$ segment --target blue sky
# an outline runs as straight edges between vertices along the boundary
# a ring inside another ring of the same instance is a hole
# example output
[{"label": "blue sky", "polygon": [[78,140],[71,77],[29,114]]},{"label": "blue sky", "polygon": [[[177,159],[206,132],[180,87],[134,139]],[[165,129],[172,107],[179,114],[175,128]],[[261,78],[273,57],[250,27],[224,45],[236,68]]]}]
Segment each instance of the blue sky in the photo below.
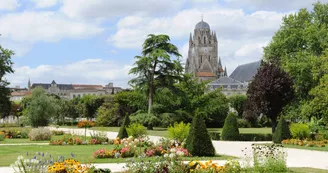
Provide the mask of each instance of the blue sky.
[{"label": "blue sky", "polygon": [[[33,83],[50,83],[53,79],[60,83],[89,84],[106,84],[113,81],[115,86],[128,87],[127,81],[133,77],[127,74],[134,61],[134,56],[139,55],[141,51],[141,45],[148,33],[167,34],[171,37],[172,43],[178,47],[185,60],[187,54],[189,34],[193,32],[194,27],[204,15],[204,21],[208,22],[213,30],[217,33],[219,45],[219,52],[223,65],[227,67],[229,75],[239,64],[249,63],[261,59],[262,55],[262,48],[269,43],[273,34],[279,27],[282,17],[288,14],[296,12],[299,8],[310,8],[315,0],[291,0],[287,2],[281,0],[171,0],[90,0],[0,0],[0,44],[4,47],[14,50],[16,54],[13,58],[15,73],[6,76],[13,86],[27,87],[28,78]],[[320,2],[327,2],[328,0],[323,0]]]}]

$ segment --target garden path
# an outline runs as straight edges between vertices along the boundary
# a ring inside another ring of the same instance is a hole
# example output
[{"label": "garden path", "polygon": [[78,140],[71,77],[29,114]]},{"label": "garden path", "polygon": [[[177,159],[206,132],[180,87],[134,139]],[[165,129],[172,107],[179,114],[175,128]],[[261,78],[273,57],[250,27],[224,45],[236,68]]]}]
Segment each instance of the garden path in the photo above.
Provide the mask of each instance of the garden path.
[{"label": "garden path", "polygon": [[[308,167],[322,169],[328,169],[328,152],[320,151],[316,151],[296,149],[286,148],[284,149],[287,154],[287,167]],[[227,141],[213,141],[213,144],[218,154],[234,156],[241,158],[243,158],[245,153],[242,151],[246,148],[250,149],[253,143],[257,143],[255,144],[271,143],[271,141],[263,142],[249,142],[233,141],[235,142]],[[84,134],[84,129],[76,129],[60,128],[60,130],[67,132],[82,135],[80,134]],[[107,132],[107,136],[111,139],[115,139],[117,135],[117,132]],[[154,136],[149,136],[150,140],[154,142],[158,141],[162,137]],[[87,135],[91,135],[89,133],[94,131],[89,129],[87,131]],[[55,127],[51,127],[50,126],[51,130],[55,130]]]}]

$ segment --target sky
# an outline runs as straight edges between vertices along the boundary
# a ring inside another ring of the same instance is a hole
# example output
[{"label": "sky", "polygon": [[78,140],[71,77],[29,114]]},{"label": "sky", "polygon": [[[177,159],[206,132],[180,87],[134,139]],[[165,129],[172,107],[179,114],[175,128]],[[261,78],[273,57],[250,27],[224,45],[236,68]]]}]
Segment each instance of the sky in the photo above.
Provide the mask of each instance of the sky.
[{"label": "sky", "polygon": [[[129,87],[128,82],[133,76],[128,74],[135,61],[134,57],[141,54],[141,46],[148,34],[166,34],[170,36],[172,43],[178,47],[180,52],[183,56],[182,63],[187,59],[189,33],[193,33],[195,25],[200,21],[203,14],[203,20],[208,23],[217,36],[219,53],[223,66],[227,66],[228,75],[239,65],[260,60],[263,55],[263,47],[269,44],[272,37],[281,25],[283,16],[297,12],[301,8],[311,9],[313,4],[316,0],[193,0],[63,0],[0,0],[0,45],[15,52],[13,59],[15,74],[5,75],[11,86],[27,87],[28,79],[33,83],[50,83],[54,79],[57,83],[74,84],[99,84],[103,85],[113,82],[117,86],[125,88]],[[328,0],[321,0],[325,4]]]}]

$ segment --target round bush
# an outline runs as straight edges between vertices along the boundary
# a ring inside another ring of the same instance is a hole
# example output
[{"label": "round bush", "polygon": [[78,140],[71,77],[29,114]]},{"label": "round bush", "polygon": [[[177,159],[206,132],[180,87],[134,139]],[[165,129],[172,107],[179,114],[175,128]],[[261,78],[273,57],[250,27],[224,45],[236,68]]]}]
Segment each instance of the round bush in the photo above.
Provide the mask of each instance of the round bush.
[{"label": "round bush", "polygon": [[293,137],[294,138],[303,140],[304,139],[310,137],[310,129],[306,124],[296,123],[292,123],[290,127],[290,131]]},{"label": "round bush", "polygon": [[237,122],[237,118],[235,114],[231,112],[230,112],[228,116],[226,117],[222,132],[222,140],[231,141],[235,141],[239,140],[239,131]]},{"label": "round bush", "polygon": [[51,138],[52,132],[47,128],[35,128],[34,130],[33,128],[29,134],[29,137],[31,141],[35,141],[50,140]]}]

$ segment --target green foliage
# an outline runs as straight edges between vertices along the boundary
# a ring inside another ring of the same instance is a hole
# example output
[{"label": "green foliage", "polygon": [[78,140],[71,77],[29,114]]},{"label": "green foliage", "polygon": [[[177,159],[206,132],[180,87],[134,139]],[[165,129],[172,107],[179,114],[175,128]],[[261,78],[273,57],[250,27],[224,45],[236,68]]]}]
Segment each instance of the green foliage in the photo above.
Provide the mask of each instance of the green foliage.
[{"label": "green foliage", "polygon": [[85,95],[81,98],[80,103],[83,107],[83,114],[85,118],[94,118],[95,114],[96,113],[98,108],[102,105],[104,101],[104,97],[100,96],[89,95]]},{"label": "green foliage", "polygon": [[5,139],[5,134],[1,132],[0,133],[0,141],[4,141]]},{"label": "green foliage", "polygon": [[186,124],[182,122],[179,123],[175,122],[173,128],[172,126],[168,127],[168,134],[169,138],[171,138],[178,141],[179,142],[183,142],[187,137],[189,133],[190,127],[190,123]]},{"label": "green foliage", "polygon": [[119,118],[120,118],[118,113],[119,105],[118,103],[109,102],[105,102],[102,106],[99,107],[97,111],[96,124],[99,126],[117,126]]},{"label": "green foliage", "polygon": [[[129,115],[134,113],[138,110],[146,110],[147,108],[147,100],[146,95],[144,95],[141,91],[135,90],[131,90],[133,91],[123,91],[118,93],[114,95],[114,103],[118,103],[119,105],[118,113],[120,117],[121,121],[119,122],[121,122],[127,113]],[[105,98],[105,102],[109,102],[106,100]]]},{"label": "green foliage", "polygon": [[190,153],[194,156],[214,156],[215,154],[215,150],[212,143],[211,139],[206,128],[206,125],[203,118],[204,115],[197,110],[192,122],[190,129],[189,134],[186,141],[186,147]]},{"label": "green foliage", "polygon": [[14,52],[8,49],[3,48],[0,44],[0,118],[9,115],[11,108],[10,96],[11,90],[7,87],[10,83],[3,77],[7,74],[13,73],[14,72],[12,68],[13,62],[12,64],[11,58],[14,54]]},{"label": "green foliage", "polygon": [[247,120],[238,118],[237,120],[238,128],[251,128],[252,126],[253,125],[249,122]]},{"label": "green foliage", "polygon": [[222,140],[231,141],[235,141],[239,140],[239,131],[237,122],[237,118],[235,114],[231,112],[230,112],[228,116],[226,117],[224,125],[222,131]]},{"label": "green foliage", "polygon": [[317,118],[313,117],[311,117],[311,121],[307,123],[307,124],[310,129],[310,133],[313,134],[318,133],[324,131],[325,131],[325,127],[323,121],[323,119],[317,120]]},{"label": "green foliage", "polygon": [[227,173],[238,173],[242,172],[242,168],[239,162],[240,161],[234,160],[229,160],[225,163],[224,168],[224,172]]},{"label": "green foliage", "polygon": [[25,116],[27,116],[27,120],[30,122],[33,127],[46,126],[48,125],[51,119],[57,115],[57,110],[58,112],[59,107],[53,97],[49,96],[46,95],[44,90],[41,88],[35,88],[32,93],[32,96],[24,112]]},{"label": "green foliage", "polygon": [[279,144],[284,140],[286,139],[290,139],[291,137],[291,135],[288,125],[283,116],[281,116],[279,122],[277,126],[277,128],[273,136],[273,142]]},{"label": "green foliage", "polygon": [[135,123],[139,123],[147,127],[148,130],[152,130],[155,125],[159,123],[160,120],[153,114],[144,113],[140,113],[138,112],[134,115],[130,116],[131,122]]},{"label": "green foliage", "polygon": [[282,149],[281,148],[274,145],[269,146],[261,145],[253,145],[252,148],[253,152],[254,168],[254,172],[276,172],[274,173],[283,172],[287,172],[288,170],[286,162],[286,155]]},{"label": "green foliage", "polygon": [[220,137],[220,133],[218,132],[209,132],[209,136],[210,136],[212,140],[220,140],[221,138]]},{"label": "green foliage", "polygon": [[290,131],[292,135],[293,138],[300,139],[302,140],[307,138],[310,137],[310,131],[309,127],[305,124],[297,123],[292,123],[290,126]]},{"label": "green foliage", "polygon": [[256,134],[248,133],[241,133],[239,136],[239,141],[272,141],[273,137],[273,135],[271,134],[258,134],[254,133]]},{"label": "green foliage", "polygon": [[267,62],[268,63],[263,62],[257,73],[254,77],[253,81],[250,84],[247,91],[247,95],[246,108],[254,110],[257,114],[254,115],[260,115],[260,113],[265,115],[271,119],[272,125],[272,132],[274,133],[276,126],[276,120],[278,116],[281,112],[284,106],[286,106],[293,98],[293,82],[287,73],[283,71],[280,67],[273,63]]},{"label": "green foliage", "polygon": [[29,137],[31,141],[35,141],[50,140],[52,135],[52,132],[47,128],[35,128],[31,130],[29,134]]},{"label": "green foliage", "polygon": [[128,135],[129,136],[133,136],[134,138],[145,137],[143,136],[147,135],[147,133],[146,128],[142,125],[138,123],[134,123],[130,125],[126,128]]},{"label": "green foliage", "polygon": [[230,106],[235,109],[238,113],[238,117],[241,118],[242,118],[244,107],[245,102],[247,98],[247,96],[243,95],[232,95],[232,96],[228,98],[230,103]]},{"label": "green foliage", "polygon": [[126,115],[124,119],[122,124],[121,125],[119,132],[117,136],[118,137],[121,139],[126,138],[129,136],[126,128],[130,125],[130,122],[129,115]]},{"label": "green foliage", "polygon": [[[181,57],[177,47],[170,43],[170,38],[166,35],[159,35],[149,34],[143,45],[142,56],[136,56],[135,67],[132,68],[129,73],[136,75],[136,78],[129,81],[130,84],[143,91],[147,94],[148,98],[148,114],[152,113],[151,112],[151,108],[153,103],[154,96],[158,88],[172,88],[175,81],[180,78],[180,74],[184,71],[180,63],[179,57]],[[178,60],[171,60],[171,55],[178,57]]]}]

